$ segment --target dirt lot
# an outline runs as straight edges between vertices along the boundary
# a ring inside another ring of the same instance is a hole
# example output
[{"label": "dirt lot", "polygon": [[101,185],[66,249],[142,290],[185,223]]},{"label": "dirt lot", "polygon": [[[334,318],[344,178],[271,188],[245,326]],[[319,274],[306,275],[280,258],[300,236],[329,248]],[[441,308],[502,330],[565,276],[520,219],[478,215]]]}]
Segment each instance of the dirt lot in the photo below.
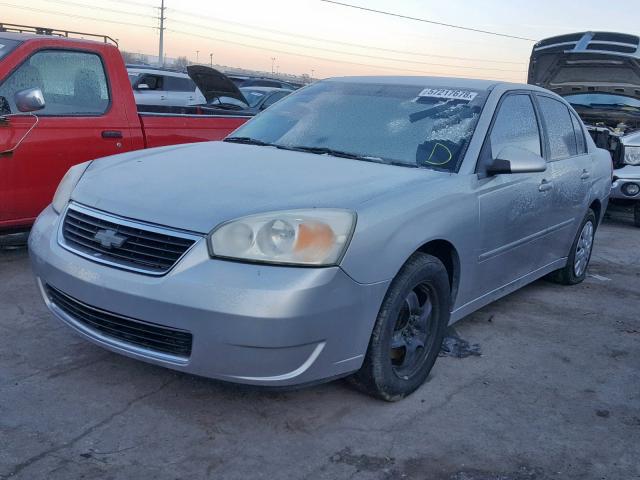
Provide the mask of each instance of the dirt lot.
[{"label": "dirt lot", "polygon": [[440,358],[427,384],[406,400],[390,405],[363,396],[341,381],[298,391],[274,392],[230,385],[177,373],[112,354],[80,339],[48,314],[37,295],[24,249],[0,252],[0,478],[41,479],[166,479],[199,478],[234,479],[348,479],[511,480],[574,479],[639,480],[640,474],[640,231],[631,226],[628,217],[619,212],[600,228],[588,279],[577,287],[559,287],[542,280],[478,312],[455,326],[462,337],[481,346],[482,357]]}]

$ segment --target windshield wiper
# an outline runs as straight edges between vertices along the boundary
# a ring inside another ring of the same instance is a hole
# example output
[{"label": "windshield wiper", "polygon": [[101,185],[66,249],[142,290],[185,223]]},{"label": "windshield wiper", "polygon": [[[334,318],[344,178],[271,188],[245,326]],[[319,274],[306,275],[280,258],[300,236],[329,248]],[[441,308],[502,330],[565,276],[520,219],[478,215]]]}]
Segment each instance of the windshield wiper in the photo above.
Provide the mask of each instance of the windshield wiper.
[{"label": "windshield wiper", "polygon": [[256,139],[249,137],[237,136],[232,137],[228,137],[223,140],[225,142],[245,144],[261,146],[275,146],[274,144],[266,142]]},{"label": "windshield wiper", "polygon": [[387,163],[385,160],[379,157],[363,155],[325,147],[294,146],[280,145],[276,145],[277,148],[317,154],[321,155],[324,154],[344,158],[368,161],[378,163]]}]

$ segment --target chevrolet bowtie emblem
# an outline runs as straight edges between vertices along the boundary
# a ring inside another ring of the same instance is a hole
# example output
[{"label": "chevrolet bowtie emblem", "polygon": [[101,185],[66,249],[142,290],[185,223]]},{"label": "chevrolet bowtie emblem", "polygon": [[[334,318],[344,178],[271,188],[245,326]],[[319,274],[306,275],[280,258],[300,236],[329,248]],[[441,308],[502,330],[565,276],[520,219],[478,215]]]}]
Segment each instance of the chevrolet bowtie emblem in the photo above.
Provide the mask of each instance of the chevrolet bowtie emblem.
[{"label": "chevrolet bowtie emblem", "polygon": [[101,229],[94,235],[94,239],[100,243],[104,247],[109,249],[115,247],[121,247],[128,238],[125,236],[119,234],[115,231],[111,229]]}]

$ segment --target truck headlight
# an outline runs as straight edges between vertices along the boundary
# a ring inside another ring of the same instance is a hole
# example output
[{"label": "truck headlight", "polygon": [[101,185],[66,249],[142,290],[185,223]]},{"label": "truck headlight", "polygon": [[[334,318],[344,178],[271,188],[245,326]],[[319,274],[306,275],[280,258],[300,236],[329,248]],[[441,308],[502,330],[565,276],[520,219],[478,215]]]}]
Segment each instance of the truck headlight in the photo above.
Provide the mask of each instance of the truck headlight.
[{"label": "truck headlight", "polygon": [[53,209],[59,214],[64,210],[70,199],[72,193],[75,187],[91,162],[91,161],[76,165],[70,168],[64,176],[58,186],[53,198],[52,205]]},{"label": "truck headlight", "polygon": [[640,165],[640,146],[626,146],[624,150],[625,154],[624,159],[624,163],[628,165]]},{"label": "truck headlight", "polygon": [[222,224],[214,229],[208,237],[210,254],[215,257],[274,264],[321,266],[335,265],[339,263],[351,239],[356,221],[355,213],[347,210],[318,208],[314,209],[295,210],[267,213],[248,216]]}]

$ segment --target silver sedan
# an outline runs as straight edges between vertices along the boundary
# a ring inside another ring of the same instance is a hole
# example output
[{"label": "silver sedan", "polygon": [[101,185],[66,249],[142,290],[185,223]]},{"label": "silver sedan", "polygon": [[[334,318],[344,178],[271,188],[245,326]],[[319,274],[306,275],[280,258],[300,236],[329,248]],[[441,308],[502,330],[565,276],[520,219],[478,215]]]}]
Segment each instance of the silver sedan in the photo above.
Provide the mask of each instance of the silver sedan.
[{"label": "silver sedan", "polygon": [[584,280],[596,230],[608,203],[612,167],[608,152],[597,149],[573,110],[561,97],[536,87],[488,81],[419,77],[362,77],[325,80],[293,93],[220,142],[174,146],[119,155],[72,167],[62,182],[51,205],[38,218],[29,240],[33,268],[44,300],[52,312],[80,335],[112,351],[185,372],[241,383],[277,386],[306,384],[349,375],[357,387],[387,401],[410,394],[424,382],[435,362],[447,325],[545,275],[563,284],[574,284]]}]

